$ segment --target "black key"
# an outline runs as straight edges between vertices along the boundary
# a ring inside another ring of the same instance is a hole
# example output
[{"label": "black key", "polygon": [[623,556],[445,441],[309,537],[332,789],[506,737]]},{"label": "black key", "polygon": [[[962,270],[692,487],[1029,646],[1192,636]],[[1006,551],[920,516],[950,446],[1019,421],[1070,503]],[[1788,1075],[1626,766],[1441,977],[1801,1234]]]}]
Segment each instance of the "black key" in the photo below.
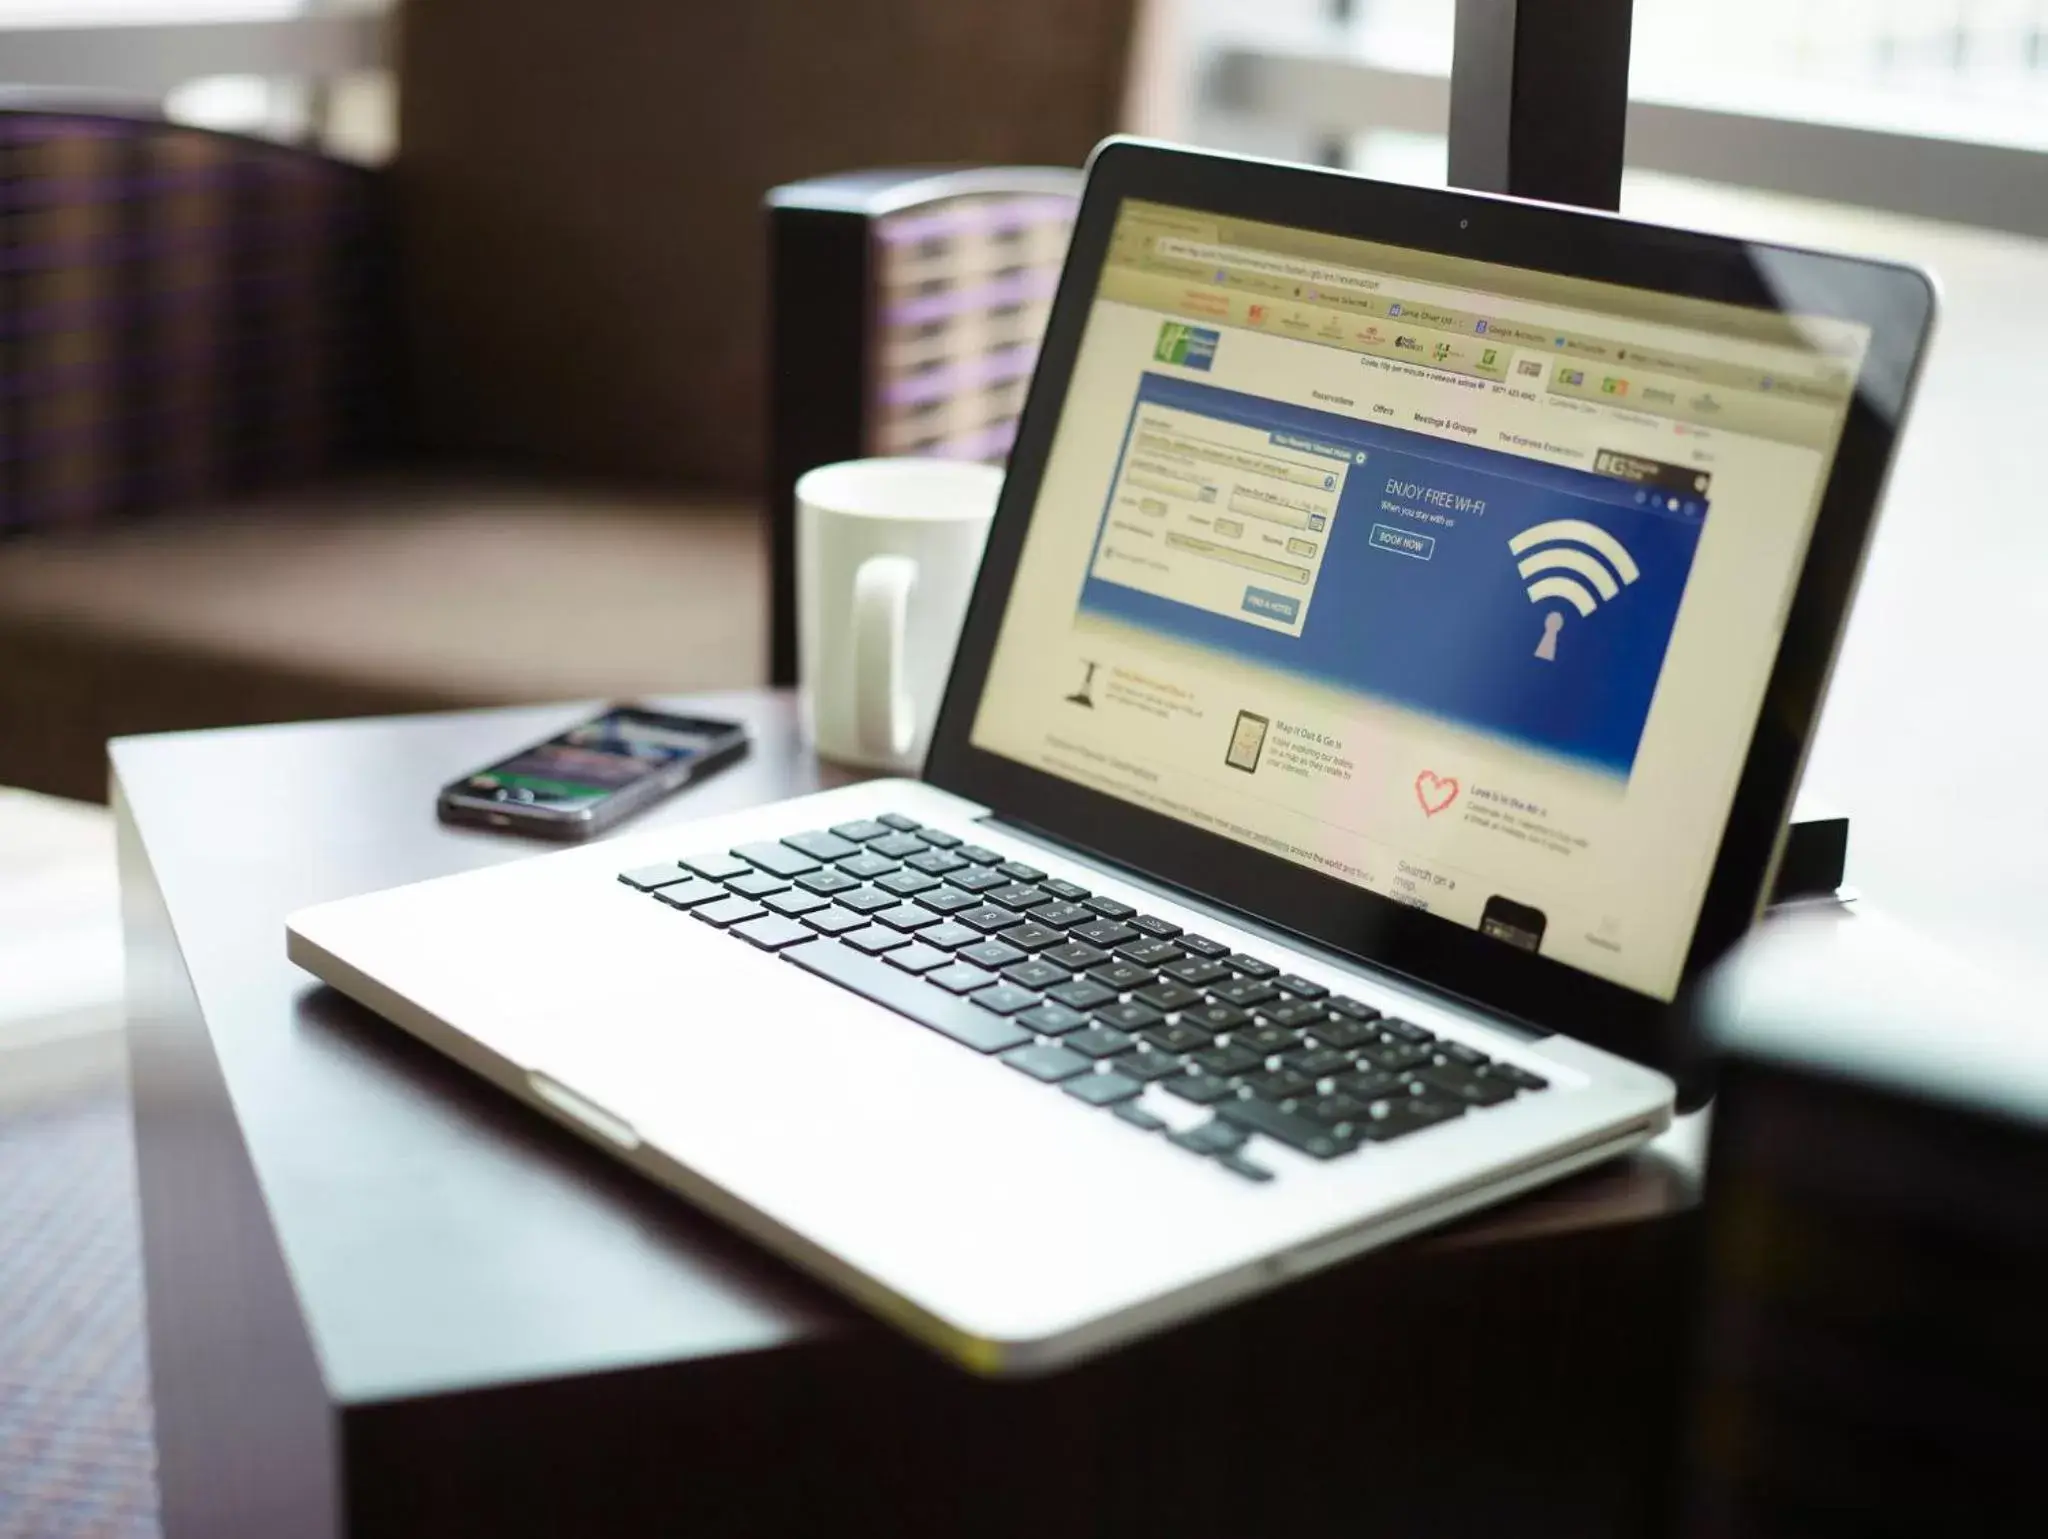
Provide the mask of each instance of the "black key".
[{"label": "black key", "polygon": [[1009,1021],[926,987],[924,982],[836,942],[822,941],[784,951],[784,958],[813,973],[837,983],[982,1053],[995,1053],[1030,1042],[1030,1034]]},{"label": "black key", "polygon": [[944,921],[924,931],[919,938],[923,943],[949,951],[973,944],[978,940],[977,932],[950,921]]},{"label": "black key", "polygon": [[1062,900],[1079,904],[1090,896],[1089,890],[1069,881],[1057,878],[1044,878],[1040,884],[1056,897]]},{"label": "black key", "polygon": [[1141,1094],[1143,1087],[1139,1082],[1112,1070],[1084,1076],[1078,1076],[1064,1081],[1063,1088],[1067,1093],[1092,1105],[1103,1106],[1115,1105],[1132,1099]]},{"label": "black key", "polygon": [[1146,939],[1132,942],[1118,948],[1117,954],[1126,960],[1148,967],[1156,967],[1182,958],[1184,954],[1178,946],[1167,941]]},{"label": "black key", "polygon": [[1200,1105],[1209,1105],[1234,1096],[1235,1092],[1227,1080],[1208,1075],[1191,1075],[1165,1081],[1163,1089],[1179,1098]]},{"label": "black key", "polygon": [[921,905],[941,914],[953,914],[978,905],[978,900],[972,895],[951,887],[942,887],[917,895],[916,900]]},{"label": "black key", "polygon": [[1273,1180],[1273,1173],[1265,1167],[1245,1158],[1242,1154],[1234,1152],[1218,1155],[1215,1160],[1216,1164],[1244,1178],[1261,1183]]},{"label": "black key", "polygon": [[1164,1130],[1168,1125],[1165,1121],[1146,1109],[1132,1102],[1125,1102],[1114,1107],[1113,1111],[1120,1119],[1143,1131],[1156,1132]]},{"label": "black key", "polygon": [[1314,1080],[1346,1072],[1351,1067],[1349,1054],[1327,1047],[1317,1047],[1283,1054],[1283,1066]]},{"label": "black key", "polygon": [[992,889],[1009,885],[1008,880],[999,873],[984,867],[976,867],[953,873],[950,878],[951,885],[971,893],[984,893]]},{"label": "black key", "polygon": [[1331,1010],[1357,1021],[1366,1022],[1379,1019],[1381,1012],[1374,1007],[1370,1006],[1348,996],[1338,995],[1332,997],[1326,1002]]},{"label": "black key", "polygon": [[1039,869],[1022,862],[1013,860],[1007,860],[998,865],[996,869],[1013,881],[1023,883],[1035,883],[1043,879],[1046,873]]},{"label": "black key", "polygon": [[1270,1102],[1256,1099],[1236,1099],[1222,1105],[1217,1115],[1243,1128],[1270,1137],[1312,1157],[1326,1159],[1346,1153],[1356,1147],[1356,1139],[1339,1134],[1331,1127],[1295,1111],[1285,1110]]},{"label": "black key", "polygon": [[876,954],[908,944],[909,936],[874,924],[860,930],[848,932],[844,937],[845,943],[865,953]]},{"label": "black key", "polygon": [[1004,858],[1001,853],[976,844],[964,844],[957,847],[953,852],[963,859],[978,865],[986,866],[1000,863]]},{"label": "black key", "polygon": [[680,863],[704,878],[715,881],[722,881],[750,869],[747,863],[736,856],[725,852],[711,852],[686,858]]},{"label": "black key", "polygon": [[1271,985],[1251,978],[1238,978],[1230,982],[1217,985],[1211,992],[1212,997],[1222,1002],[1242,1007],[1254,1006],[1276,998],[1278,993]]},{"label": "black key", "polygon": [[1137,911],[1130,905],[1102,895],[1096,895],[1081,901],[1093,912],[1110,920],[1122,920],[1132,915]]},{"label": "black key", "polygon": [[819,861],[780,842],[761,841],[734,847],[731,853],[743,859],[753,866],[779,876],[793,877],[819,869]]},{"label": "black key", "polygon": [[1248,1135],[1241,1129],[1219,1117],[1205,1124],[1169,1135],[1170,1141],[1195,1153],[1206,1155],[1233,1153],[1245,1143]]},{"label": "black key", "polygon": [[1194,990],[1174,981],[1160,981],[1135,991],[1133,997],[1137,1002],[1162,1012],[1173,1012],[1201,1003],[1201,996]]},{"label": "black key", "polygon": [[1032,908],[1031,918],[1036,922],[1059,928],[1066,928],[1090,921],[1092,917],[1085,908],[1062,899]]},{"label": "black key", "polygon": [[1090,1071],[1091,1061],[1059,1045],[1035,1044],[1018,1048],[1003,1055],[1002,1062],[1043,1082],[1056,1083]]},{"label": "black key", "polygon": [[1249,1018],[1242,1010],[1228,1004],[1212,1003],[1189,1008],[1182,1013],[1182,1023],[1200,1027],[1212,1033],[1232,1031],[1244,1026]]},{"label": "black key", "polygon": [[1243,1076],[1240,1084],[1259,1097],[1274,1101],[1293,1100],[1314,1090],[1315,1081],[1288,1069],[1264,1071]]},{"label": "black key", "polygon": [[985,895],[987,901],[1014,910],[1024,910],[1054,901],[1051,896],[1035,885],[1024,883],[1012,883],[988,891]]},{"label": "black key", "polygon": [[1360,1050],[1356,1056],[1359,1065],[1398,1073],[1429,1063],[1432,1057],[1427,1048],[1408,1043],[1383,1043]]},{"label": "black key", "polygon": [[1079,1029],[1086,1024],[1087,1018],[1079,1012],[1048,1001],[1015,1017],[1018,1023],[1044,1036],[1059,1036]]},{"label": "black key", "polygon": [[891,829],[904,832],[914,831],[923,826],[918,821],[905,815],[897,813],[886,813],[879,816],[878,821]]},{"label": "black key", "polygon": [[1234,953],[1227,959],[1235,971],[1249,978],[1258,979],[1268,979],[1276,977],[1279,971],[1276,967],[1257,958],[1240,953]]},{"label": "black key", "polygon": [[1503,1080],[1521,1090],[1538,1091],[1547,1088],[1549,1081],[1519,1066],[1503,1061],[1495,1061],[1486,1072],[1492,1077]]},{"label": "black key", "polygon": [[1064,1037],[1062,1045],[1096,1059],[1110,1057],[1132,1046],[1134,1039],[1123,1032],[1098,1024]]},{"label": "black key", "polygon": [[1223,963],[1191,956],[1167,965],[1160,969],[1167,977],[1185,985],[1203,986],[1231,977],[1230,969]]},{"label": "black key", "polygon": [[692,873],[677,863],[665,863],[633,869],[619,874],[618,881],[643,891],[649,891],[667,885],[684,882],[692,879]]},{"label": "black key", "polygon": [[1478,1067],[1486,1065],[1492,1061],[1488,1055],[1465,1044],[1444,1039],[1438,1042],[1436,1052],[1441,1058],[1470,1067]]},{"label": "black key", "polygon": [[1146,1042],[1163,1054],[1180,1054],[1208,1048],[1213,1044],[1214,1038],[1211,1033],[1183,1022],[1160,1025],[1145,1031],[1142,1036]]},{"label": "black key", "polygon": [[1373,1104],[1372,1115],[1356,1125],[1362,1136],[1371,1142],[1383,1142],[1451,1120],[1463,1114],[1466,1109],[1461,1102],[1411,1097],[1405,1100],[1384,1101]]},{"label": "black key", "polygon": [[998,935],[999,939],[1021,950],[1029,952],[1042,950],[1061,944],[1065,938],[1061,931],[1029,921],[1003,930]]},{"label": "black key", "polygon": [[1121,1031],[1136,1032],[1163,1024],[1163,1018],[1159,1011],[1139,1003],[1132,1002],[1107,1005],[1096,1012],[1097,1021]]},{"label": "black key", "polygon": [[997,983],[968,996],[978,1006],[999,1015],[1011,1015],[1032,1007],[1039,1003],[1039,996],[1031,991],[1004,983]]},{"label": "black key", "polygon": [[1207,1073],[1215,1077],[1224,1078],[1259,1068],[1263,1062],[1262,1055],[1233,1044],[1225,1047],[1214,1048],[1195,1054],[1192,1061]]},{"label": "black key", "polygon": [[830,895],[846,892],[860,885],[856,879],[836,869],[824,869],[811,872],[798,878],[797,885],[811,892]]},{"label": "black key", "polygon": [[874,885],[882,890],[907,899],[940,886],[938,879],[917,871],[899,870],[877,880]]},{"label": "black key", "polygon": [[1071,975],[1065,970],[1035,958],[1014,965],[1005,970],[1003,975],[1007,980],[1020,986],[1042,991],[1069,980]]},{"label": "black key", "polygon": [[896,906],[900,901],[895,895],[883,892],[871,887],[862,887],[854,890],[836,892],[838,903],[859,913],[870,914],[879,910]]},{"label": "black key", "polygon": [[827,935],[840,935],[868,926],[864,916],[839,907],[829,907],[803,916],[803,921],[809,928]]},{"label": "black key", "polygon": [[1094,947],[1080,942],[1070,942],[1044,952],[1045,959],[1073,971],[1082,971],[1109,960],[1108,955]]},{"label": "black key", "polygon": [[968,869],[968,863],[942,850],[930,850],[923,854],[911,856],[903,863],[911,868],[932,876],[943,876],[955,871]]},{"label": "black key", "polygon": [[934,925],[938,922],[938,916],[917,904],[905,903],[878,911],[873,916],[875,922],[896,930],[908,932]]},{"label": "black key", "polygon": [[1405,1094],[1404,1082],[1399,1075],[1375,1069],[1364,1069],[1333,1077],[1333,1083],[1339,1091],[1360,1101],[1369,1102]]},{"label": "black key", "polygon": [[1137,939],[1139,933],[1115,921],[1104,919],[1074,927],[1072,933],[1075,939],[1106,949],[1112,948]]},{"label": "black key", "polygon": [[866,850],[838,863],[837,869],[847,875],[860,880],[867,880],[888,874],[898,869],[898,864]]},{"label": "black key", "polygon": [[794,920],[771,914],[754,920],[732,926],[731,932],[763,950],[776,951],[801,942],[807,942],[817,938],[815,932]]},{"label": "black key", "polygon": [[662,887],[654,891],[654,896],[665,904],[681,909],[687,909],[727,896],[720,885],[692,877],[683,882]]},{"label": "black key", "polygon": [[1231,1036],[1232,1044],[1253,1051],[1262,1057],[1291,1050],[1299,1045],[1298,1034],[1281,1026],[1263,1024],[1235,1032]]},{"label": "black key", "polygon": [[868,846],[870,851],[887,858],[900,860],[923,853],[929,848],[922,839],[903,833],[895,833],[875,841]]},{"label": "black key", "polygon": [[1297,975],[1283,974],[1273,980],[1278,986],[1300,999],[1307,1000],[1322,1000],[1328,998],[1329,990],[1324,986]]},{"label": "black key", "polygon": [[1328,1124],[1356,1123],[1368,1113],[1368,1103],[1344,1093],[1338,1092],[1306,1100],[1296,1108],[1299,1112]]},{"label": "black key", "polygon": [[874,820],[864,819],[833,826],[831,831],[840,837],[854,843],[864,843],[877,838],[885,837],[889,831],[886,826]]},{"label": "black key", "polygon": [[1490,1106],[1512,1099],[1517,1092],[1511,1084],[1486,1074],[1479,1073],[1455,1064],[1444,1064],[1421,1069],[1414,1078],[1435,1094],[1451,1097],[1471,1105]]},{"label": "black key", "polygon": [[1086,1011],[1114,1001],[1118,998],[1116,991],[1091,979],[1080,978],[1048,990],[1049,997],[1073,1009]]},{"label": "black key", "polygon": [[964,843],[959,836],[940,830],[929,828],[918,829],[918,836],[931,846],[940,849],[951,849]]},{"label": "black key", "polygon": [[955,994],[970,993],[993,984],[996,980],[993,975],[977,967],[956,961],[950,965],[927,974],[925,979]]},{"label": "black key", "polygon": [[836,861],[857,853],[860,844],[826,830],[785,836],[782,843],[820,862]]},{"label": "black key", "polygon": [[1128,962],[1113,962],[1091,970],[1088,975],[1107,987],[1121,991],[1143,987],[1154,981],[1156,975],[1149,970]]},{"label": "black key", "polygon": [[787,890],[790,884],[785,878],[758,871],[749,871],[731,879],[725,884],[731,892],[750,898],[761,898],[770,894]]},{"label": "black key", "polygon": [[1115,1068],[1119,1072],[1146,1083],[1182,1074],[1185,1070],[1178,1059],[1171,1054],[1147,1050],[1123,1052],[1114,1059]]},{"label": "black key", "polygon": [[721,928],[741,923],[763,916],[766,911],[759,905],[745,898],[729,896],[720,900],[695,907],[691,910],[692,916]]},{"label": "black key", "polygon": [[1139,914],[1130,917],[1127,922],[1133,927],[1150,936],[1161,939],[1168,939],[1182,934],[1182,927],[1154,916]]},{"label": "black key", "polygon": [[827,898],[806,891],[791,889],[769,895],[763,900],[766,907],[780,914],[790,917],[798,917],[828,906],[829,902]]},{"label": "black key", "polygon": [[1378,1024],[1381,1032],[1407,1043],[1420,1044],[1435,1041],[1435,1034],[1410,1022],[1392,1017],[1387,1017],[1380,1020]]},{"label": "black key", "polygon": [[976,944],[963,948],[959,952],[960,958],[977,966],[996,971],[1025,959],[1026,954],[999,941],[984,940]]},{"label": "black key", "polygon": [[1201,935],[1184,933],[1178,939],[1178,943],[1187,951],[1197,957],[1209,960],[1219,959],[1227,956],[1230,948],[1222,943]]},{"label": "black key", "polygon": [[1317,1026],[1325,1019],[1327,1012],[1321,1004],[1303,1000],[1292,1000],[1283,1003],[1266,1007],[1259,1012],[1274,1024],[1290,1028],[1305,1028]]},{"label": "black key", "polygon": [[887,952],[884,959],[888,964],[907,973],[926,974],[951,964],[951,957],[946,953],[918,942]]},{"label": "black key", "polygon": [[1351,1049],[1377,1040],[1377,1034],[1374,1028],[1366,1022],[1345,1016],[1332,1014],[1311,1028],[1314,1037],[1326,1046],[1341,1049]]},{"label": "black key", "polygon": [[954,917],[961,923],[982,933],[988,933],[1015,925],[1018,921],[1018,916],[1009,910],[991,905],[978,905],[972,908],[958,911]]}]

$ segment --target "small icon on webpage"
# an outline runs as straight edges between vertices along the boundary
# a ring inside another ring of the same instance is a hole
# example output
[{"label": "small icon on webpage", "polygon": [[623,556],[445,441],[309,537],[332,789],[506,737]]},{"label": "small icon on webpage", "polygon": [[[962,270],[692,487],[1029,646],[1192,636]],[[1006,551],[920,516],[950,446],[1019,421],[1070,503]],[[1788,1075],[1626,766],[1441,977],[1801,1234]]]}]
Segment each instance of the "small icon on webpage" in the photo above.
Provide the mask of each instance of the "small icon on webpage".
[{"label": "small icon on webpage", "polygon": [[1388,312],[1391,317],[1399,317],[1402,313],[1402,305],[1398,302],[1393,302],[1389,304]]},{"label": "small icon on webpage", "polygon": [[1476,334],[1485,335],[1489,328],[1489,322],[1484,319],[1477,319],[1474,324],[1474,330]]},{"label": "small icon on webpage", "polygon": [[1533,377],[1540,377],[1543,369],[1539,359],[1530,358],[1522,360],[1517,365],[1518,371],[1521,375]]}]

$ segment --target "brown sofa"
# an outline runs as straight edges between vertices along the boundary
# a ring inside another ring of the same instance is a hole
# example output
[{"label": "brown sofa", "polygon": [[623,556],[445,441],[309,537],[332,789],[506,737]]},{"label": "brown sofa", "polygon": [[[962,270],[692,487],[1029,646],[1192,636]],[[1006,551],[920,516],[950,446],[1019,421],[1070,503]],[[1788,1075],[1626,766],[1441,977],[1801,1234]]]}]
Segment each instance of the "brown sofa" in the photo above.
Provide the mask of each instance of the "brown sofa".
[{"label": "brown sofa", "polygon": [[[88,799],[104,796],[104,740],[114,734],[262,721],[761,682],[769,613],[760,510],[765,385],[761,195],[778,182],[869,163],[1075,163],[1120,120],[1132,5],[1084,0],[908,0],[851,8],[778,0],[738,7],[665,0],[411,0],[400,12],[401,146],[394,164],[341,194],[369,211],[343,234],[286,152],[165,126],[88,152],[89,174],[41,175],[19,156],[0,189],[0,221],[15,246],[55,252],[49,270],[0,282],[6,441],[0,461],[0,781]],[[248,156],[277,187],[252,197],[233,173],[192,169]]]}]

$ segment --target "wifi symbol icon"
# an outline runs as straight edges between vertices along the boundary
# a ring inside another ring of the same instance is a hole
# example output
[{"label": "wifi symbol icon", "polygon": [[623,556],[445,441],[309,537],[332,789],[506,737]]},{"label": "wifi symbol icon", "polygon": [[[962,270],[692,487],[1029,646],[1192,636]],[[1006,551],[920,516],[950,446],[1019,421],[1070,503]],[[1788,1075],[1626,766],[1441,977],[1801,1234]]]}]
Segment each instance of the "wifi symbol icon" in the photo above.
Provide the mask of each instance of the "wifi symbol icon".
[{"label": "wifi symbol icon", "polygon": [[[1624,585],[1634,583],[1641,574],[1635,561],[1614,535],[1586,520],[1559,519],[1532,526],[1509,539],[1510,551],[1519,558],[1517,572],[1526,582],[1530,602],[1562,601],[1569,604],[1583,617],[1590,617],[1600,603],[1614,599]],[[1539,660],[1555,661],[1559,634],[1566,619],[1562,609],[1553,609],[1544,615],[1544,630],[1534,654]]]}]

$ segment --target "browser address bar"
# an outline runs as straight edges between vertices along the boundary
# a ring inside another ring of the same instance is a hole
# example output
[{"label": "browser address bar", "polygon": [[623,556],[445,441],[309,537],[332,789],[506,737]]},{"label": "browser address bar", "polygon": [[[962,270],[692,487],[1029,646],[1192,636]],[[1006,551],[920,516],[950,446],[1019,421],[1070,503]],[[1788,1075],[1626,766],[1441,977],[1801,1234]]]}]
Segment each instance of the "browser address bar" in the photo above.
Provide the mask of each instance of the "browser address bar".
[{"label": "browser address bar", "polygon": [[1362,270],[1322,264],[1248,248],[1192,242],[1164,236],[1156,241],[1155,250],[1162,256],[1213,266],[1237,267],[1288,280],[1373,291],[1382,287],[1379,279]]}]

